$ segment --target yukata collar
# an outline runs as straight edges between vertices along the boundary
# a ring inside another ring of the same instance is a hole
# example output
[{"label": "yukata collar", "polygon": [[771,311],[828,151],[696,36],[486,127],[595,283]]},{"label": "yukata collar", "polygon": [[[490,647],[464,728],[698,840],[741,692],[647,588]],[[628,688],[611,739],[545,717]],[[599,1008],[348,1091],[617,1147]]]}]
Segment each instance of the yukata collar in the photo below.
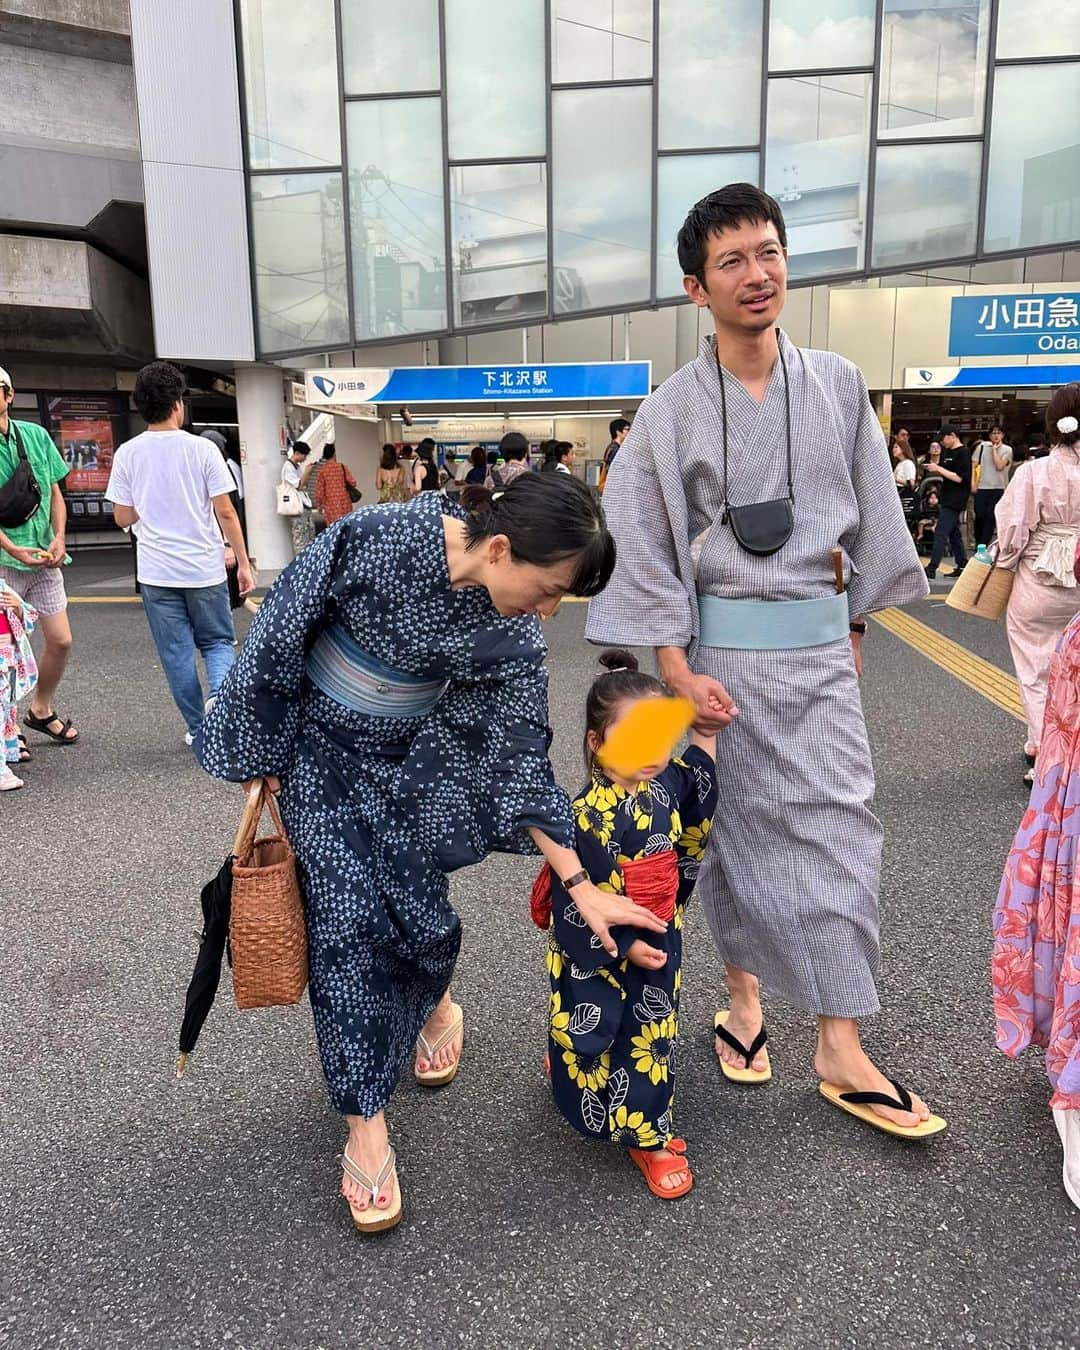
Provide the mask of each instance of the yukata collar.
[{"label": "yukata collar", "polygon": [[649,781],[641,780],[633,790],[626,788],[610,779],[598,766],[594,766],[592,773],[592,785],[613,792],[621,799],[632,796],[637,796],[649,793]]}]

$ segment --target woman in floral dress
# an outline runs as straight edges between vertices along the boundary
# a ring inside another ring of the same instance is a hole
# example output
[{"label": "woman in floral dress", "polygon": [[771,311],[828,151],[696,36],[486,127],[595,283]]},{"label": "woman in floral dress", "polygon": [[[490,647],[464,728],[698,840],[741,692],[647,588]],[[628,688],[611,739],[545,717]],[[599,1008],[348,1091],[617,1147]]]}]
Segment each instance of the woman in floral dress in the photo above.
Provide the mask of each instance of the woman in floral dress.
[{"label": "woman in floral dress", "polygon": [[1047,1073],[1053,1090],[1050,1105],[1064,1148],[1063,1184],[1072,1202],[1080,1208],[1080,866],[1080,619],[1078,615],[1066,630],[1050,668],[1047,706],[1031,799],[1007,861],[994,918],[995,943],[992,970],[998,1048],[1013,1058],[1033,1044],[1044,1048]]},{"label": "woman in floral dress", "polygon": [[607,670],[591,687],[586,710],[586,757],[592,780],[573,803],[577,852],[588,875],[600,890],[628,897],[670,923],[663,934],[622,927],[612,930],[618,949],[614,956],[602,950],[559,881],[552,880],[547,965],[551,986],[548,1060],[555,1103],[572,1126],[586,1136],[627,1147],[653,1193],[667,1200],[683,1195],[693,1186],[683,1141],[675,1137],[672,1111],[681,966],[683,912],[694,885],[716,805],[715,737],[696,736],[682,758],[644,768],[630,781],[604,772],[592,757],[633,704],[668,692],[656,678],[639,672],[633,655],[615,650],[600,657]]}]

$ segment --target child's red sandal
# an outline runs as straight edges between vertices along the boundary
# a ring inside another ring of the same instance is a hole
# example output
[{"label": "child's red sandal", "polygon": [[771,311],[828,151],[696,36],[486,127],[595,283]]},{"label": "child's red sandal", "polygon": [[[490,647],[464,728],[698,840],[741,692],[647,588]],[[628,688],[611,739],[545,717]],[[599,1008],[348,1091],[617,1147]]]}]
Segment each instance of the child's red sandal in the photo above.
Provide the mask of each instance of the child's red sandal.
[{"label": "child's red sandal", "polygon": [[[673,1200],[684,1196],[692,1189],[694,1182],[685,1159],[686,1145],[682,1139],[672,1139],[665,1147],[672,1157],[660,1157],[657,1150],[628,1149],[631,1159],[641,1171],[651,1192],[659,1198],[665,1200]],[[686,1179],[676,1187],[665,1187],[662,1183],[665,1178],[675,1172],[687,1172]]]}]

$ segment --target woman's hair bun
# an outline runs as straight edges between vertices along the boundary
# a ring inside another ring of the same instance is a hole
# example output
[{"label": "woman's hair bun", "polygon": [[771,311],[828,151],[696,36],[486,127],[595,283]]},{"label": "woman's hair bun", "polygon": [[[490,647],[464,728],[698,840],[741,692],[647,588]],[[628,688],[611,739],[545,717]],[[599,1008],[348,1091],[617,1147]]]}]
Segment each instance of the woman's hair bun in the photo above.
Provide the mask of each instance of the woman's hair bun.
[{"label": "woman's hair bun", "polygon": [[631,652],[621,649],[610,649],[603,652],[599,658],[599,664],[609,672],[624,671],[637,672],[640,666],[637,659]]},{"label": "woman's hair bun", "polygon": [[463,488],[460,495],[460,503],[469,511],[478,515],[491,508],[494,498],[493,490],[481,484],[471,484]]}]

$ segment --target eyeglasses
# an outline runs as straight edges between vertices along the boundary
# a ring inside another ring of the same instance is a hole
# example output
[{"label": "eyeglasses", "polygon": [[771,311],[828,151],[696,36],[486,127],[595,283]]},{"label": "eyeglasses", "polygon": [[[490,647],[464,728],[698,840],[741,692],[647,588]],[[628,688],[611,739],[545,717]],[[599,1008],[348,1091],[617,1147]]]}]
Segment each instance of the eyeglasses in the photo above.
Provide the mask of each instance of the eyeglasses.
[{"label": "eyeglasses", "polygon": [[[766,243],[753,253],[754,260],[762,267],[776,266],[783,258],[784,254],[782,247],[777,243]],[[708,266],[704,270],[720,270],[731,274],[746,267],[748,259],[744,254],[734,252],[727,255],[718,262]]]}]

